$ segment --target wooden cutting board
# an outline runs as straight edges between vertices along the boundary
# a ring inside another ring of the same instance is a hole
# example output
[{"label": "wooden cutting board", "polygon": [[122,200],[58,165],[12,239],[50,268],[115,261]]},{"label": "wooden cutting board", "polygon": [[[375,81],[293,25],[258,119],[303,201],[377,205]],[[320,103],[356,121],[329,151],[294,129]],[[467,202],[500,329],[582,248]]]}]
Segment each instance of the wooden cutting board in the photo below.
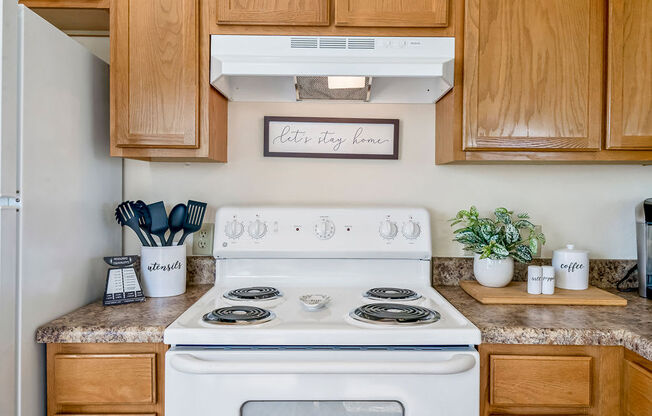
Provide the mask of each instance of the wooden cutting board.
[{"label": "wooden cutting board", "polygon": [[571,290],[555,288],[555,293],[552,295],[533,295],[527,293],[527,282],[511,282],[508,286],[500,288],[494,288],[482,286],[476,281],[460,281],[460,286],[471,296],[483,304],[527,304],[550,305],[583,305],[606,306],[627,306],[627,300],[621,297],[598,288],[591,286],[585,290]]}]

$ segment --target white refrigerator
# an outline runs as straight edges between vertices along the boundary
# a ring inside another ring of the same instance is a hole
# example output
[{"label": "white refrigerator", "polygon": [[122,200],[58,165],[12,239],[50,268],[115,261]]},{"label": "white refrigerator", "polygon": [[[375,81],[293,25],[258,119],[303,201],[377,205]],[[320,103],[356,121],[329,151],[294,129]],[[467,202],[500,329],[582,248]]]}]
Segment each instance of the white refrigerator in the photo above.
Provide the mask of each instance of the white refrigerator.
[{"label": "white refrigerator", "polygon": [[109,157],[109,66],[87,51],[84,47],[14,0],[3,0],[1,8],[0,48],[2,53],[0,113],[0,416],[42,416],[46,411],[45,376],[45,347],[35,343],[35,331],[40,325],[101,297],[106,273],[102,256],[122,254],[120,228],[113,219],[113,210],[122,197],[122,164],[120,159]]}]

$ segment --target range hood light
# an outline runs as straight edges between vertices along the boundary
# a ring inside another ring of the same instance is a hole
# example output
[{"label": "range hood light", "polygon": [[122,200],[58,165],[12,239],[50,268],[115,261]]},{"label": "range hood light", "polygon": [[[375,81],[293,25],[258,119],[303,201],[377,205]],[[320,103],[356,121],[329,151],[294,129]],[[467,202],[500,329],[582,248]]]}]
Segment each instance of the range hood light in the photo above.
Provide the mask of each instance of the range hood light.
[{"label": "range hood light", "polygon": [[361,88],[365,87],[365,76],[328,76],[328,89],[342,89]]}]

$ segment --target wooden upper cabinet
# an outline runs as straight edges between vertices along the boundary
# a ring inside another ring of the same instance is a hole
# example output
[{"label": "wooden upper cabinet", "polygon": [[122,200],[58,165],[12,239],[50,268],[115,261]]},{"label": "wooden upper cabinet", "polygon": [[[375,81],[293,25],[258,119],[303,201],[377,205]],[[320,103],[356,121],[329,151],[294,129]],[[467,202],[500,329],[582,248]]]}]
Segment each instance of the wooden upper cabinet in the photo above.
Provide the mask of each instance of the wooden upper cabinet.
[{"label": "wooden upper cabinet", "polygon": [[109,9],[109,0],[19,0],[19,3],[31,8],[63,8],[84,9],[88,8],[90,9],[94,8]]},{"label": "wooden upper cabinet", "polygon": [[443,27],[448,26],[449,0],[335,0],[335,25],[340,26],[383,27]]},{"label": "wooden upper cabinet", "polygon": [[607,149],[652,149],[652,0],[610,0],[609,26],[608,95],[608,126]]},{"label": "wooden upper cabinet", "polygon": [[277,25],[304,25],[323,26],[329,24],[329,0],[217,0],[217,24]]},{"label": "wooden upper cabinet", "polygon": [[466,5],[465,25],[463,150],[588,151],[601,149],[603,122],[604,25],[605,5],[604,0],[467,0]]},{"label": "wooden upper cabinet", "polygon": [[198,99],[199,95],[198,52],[198,0],[111,0],[110,8],[111,88],[111,127],[112,145],[125,148],[198,148]]}]

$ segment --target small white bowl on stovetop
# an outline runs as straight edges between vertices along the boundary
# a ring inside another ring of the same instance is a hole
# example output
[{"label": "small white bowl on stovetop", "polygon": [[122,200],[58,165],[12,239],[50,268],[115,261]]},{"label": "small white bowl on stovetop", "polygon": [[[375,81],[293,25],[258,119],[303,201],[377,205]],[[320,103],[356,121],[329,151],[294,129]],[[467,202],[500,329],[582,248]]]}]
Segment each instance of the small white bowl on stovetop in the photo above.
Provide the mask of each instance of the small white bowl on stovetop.
[{"label": "small white bowl on stovetop", "polygon": [[331,299],[330,296],[321,294],[305,294],[307,295],[302,295],[299,299],[302,305],[306,310],[310,311],[314,311],[319,310],[325,307]]}]

